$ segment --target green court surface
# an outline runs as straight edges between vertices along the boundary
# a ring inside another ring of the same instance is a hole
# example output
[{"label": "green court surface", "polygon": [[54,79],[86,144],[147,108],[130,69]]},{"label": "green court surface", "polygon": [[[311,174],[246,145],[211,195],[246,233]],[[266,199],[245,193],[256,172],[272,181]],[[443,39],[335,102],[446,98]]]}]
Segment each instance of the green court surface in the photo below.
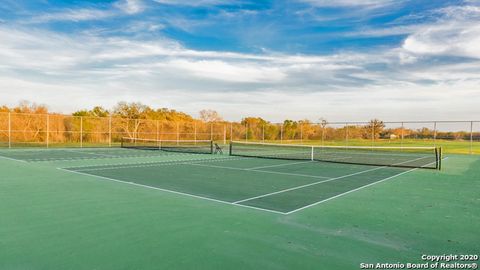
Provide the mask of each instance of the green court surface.
[{"label": "green court surface", "polygon": [[421,254],[478,254],[480,247],[478,228],[480,221],[480,157],[473,155],[449,155],[443,162],[443,170],[402,168],[293,160],[283,160],[222,155],[193,154],[114,148],[0,149],[0,269],[304,269],[359,269],[360,263],[395,262],[420,262]]}]

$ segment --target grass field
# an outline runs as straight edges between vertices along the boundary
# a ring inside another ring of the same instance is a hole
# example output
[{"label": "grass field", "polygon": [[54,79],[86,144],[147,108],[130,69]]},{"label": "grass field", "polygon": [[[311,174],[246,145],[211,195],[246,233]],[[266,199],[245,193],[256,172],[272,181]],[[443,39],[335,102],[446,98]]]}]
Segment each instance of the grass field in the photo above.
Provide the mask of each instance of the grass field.
[{"label": "grass field", "polygon": [[480,249],[478,226],[480,222],[480,202],[478,194],[480,187],[480,156],[449,154],[441,170],[393,168],[354,165],[250,159],[236,157],[170,153],[112,148],[108,149],[1,149],[0,156],[0,269],[303,269],[359,269],[359,263],[394,262],[420,262],[421,254],[476,254]]}]

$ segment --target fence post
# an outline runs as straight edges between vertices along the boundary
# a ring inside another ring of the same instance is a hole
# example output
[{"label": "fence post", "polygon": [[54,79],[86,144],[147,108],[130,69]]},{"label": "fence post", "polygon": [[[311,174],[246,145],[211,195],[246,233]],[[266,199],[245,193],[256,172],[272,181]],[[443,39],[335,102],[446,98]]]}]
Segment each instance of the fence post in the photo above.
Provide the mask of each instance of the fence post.
[{"label": "fence post", "polygon": [[303,124],[300,124],[300,130],[301,128],[300,133],[300,140],[302,144],[303,142]]},{"label": "fence post", "polygon": [[245,126],[245,142],[249,141],[248,140],[248,124],[246,121]]},{"label": "fence post", "polygon": [[179,143],[179,135],[180,137],[179,128],[179,124],[177,121],[176,126],[176,136],[177,146]]},{"label": "fence post", "polygon": [[233,141],[233,123],[230,123],[230,141]]},{"label": "fence post", "polygon": [[112,147],[112,117],[110,114],[109,119],[109,147]]},{"label": "fence post", "polygon": [[374,147],[375,139],[375,123],[373,120],[372,125],[372,148]]},{"label": "fence post", "polygon": [[283,125],[281,125],[280,132],[280,140],[282,144],[283,142]]},{"label": "fence post", "polygon": [[436,147],[436,143],[437,131],[437,123],[435,120],[434,125],[434,139],[433,137],[434,143],[434,147]]},{"label": "fence post", "polygon": [[83,117],[80,117],[80,147],[83,148]]},{"label": "fence post", "polygon": [[321,144],[323,147],[324,143],[324,138],[325,128],[322,124],[321,126],[322,128],[322,133]]},{"label": "fence post", "polygon": [[227,131],[226,124],[224,124],[223,140],[223,142],[224,146],[226,143],[226,135]]},{"label": "fence post", "polygon": [[265,140],[265,126],[263,123],[262,128],[262,141],[264,144]]},{"label": "fence post", "polygon": [[194,122],[194,140],[196,144],[197,138],[197,122]]},{"label": "fence post", "polygon": [[348,130],[349,126],[348,128],[348,123],[346,123],[345,130],[345,143],[347,147],[348,145],[348,141],[349,139],[348,134]]},{"label": "fence post", "polygon": [[403,148],[404,133],[404,122],[401,122],[401,148]]},{"label": "fence post", "polygon": [[471,121],[470,124],[470,154],[473,154],[473,121]]},{"label": "fence post", "polygon": [[214,138],[213,131],[213,122],[211,122],[210,125],[210,140],[213,141],[213,136]]},{"label": "fence post", "polygon": [[9,112],[8,115],[8,145],[10,149],[11,147],[11,140],[12,142],[11,137],[11,112]]},{"label": "fence post", "polygon": [[138,133],[138,119],[135,119],[134,124],[134,137],[135,139],[139,138]]},{"label": "fence post", "polygon": [[160,140],[164,137],[162,136],[163,134],[163,128],[164,126],[163,121],[160,121],[160,127],[159,140]]},{"label": "fence post", "polygon": [[46,147],[49,148],[49,114],[46,114]]}]

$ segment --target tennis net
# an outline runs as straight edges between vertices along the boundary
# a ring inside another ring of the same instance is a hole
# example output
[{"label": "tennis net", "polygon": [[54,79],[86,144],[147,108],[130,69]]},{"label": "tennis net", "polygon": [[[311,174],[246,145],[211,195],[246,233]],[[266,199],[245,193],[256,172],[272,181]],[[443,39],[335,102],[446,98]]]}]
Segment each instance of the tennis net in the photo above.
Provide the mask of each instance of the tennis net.
[{"label": "tennis net", "polygon": [[329,162],[353,164],[414,168],[422,168],[441,169],[441,148],[433,147],[391,147],[345,146],[318,146],[296,145],[231,141],[230,146],[230,155],[237,156],[294,160],[305,160]]},{"label": "tennis net", "polygon": [[213,154],[213,141],[209,140],[160,140],[144,139],[124,137],[121,142],[121,147],[124,148],[136,149],[147,150],[159,150],[173,152],[194,153],[209,154]]}]

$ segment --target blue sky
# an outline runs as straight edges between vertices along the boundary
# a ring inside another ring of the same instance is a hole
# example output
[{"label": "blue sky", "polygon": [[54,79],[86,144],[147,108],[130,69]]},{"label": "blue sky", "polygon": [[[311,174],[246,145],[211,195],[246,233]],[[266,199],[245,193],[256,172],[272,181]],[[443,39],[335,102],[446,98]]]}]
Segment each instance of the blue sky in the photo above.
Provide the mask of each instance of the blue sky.
[{"label": "blue sky", "polygon": [[228,120],[238,120],[245,116],[260,116],[272,121],[307,118],[314,121],[321,117],[334,121],[361,121],[375,117],[387,120],[478,120],[480,95],[480,0],[454,1],[318,0],[264,1],[219,0],[182,1],[176,0],[58,1],[37,1],[3,0],[0,4],[0,104],[16,105],[21,99],[47,104],[52,110],[68,113],[78,109],[98,105],[109,108],[119,101],[139,101],[154,107],[168,107],[196,115],[200,109],[215,109]]}]

